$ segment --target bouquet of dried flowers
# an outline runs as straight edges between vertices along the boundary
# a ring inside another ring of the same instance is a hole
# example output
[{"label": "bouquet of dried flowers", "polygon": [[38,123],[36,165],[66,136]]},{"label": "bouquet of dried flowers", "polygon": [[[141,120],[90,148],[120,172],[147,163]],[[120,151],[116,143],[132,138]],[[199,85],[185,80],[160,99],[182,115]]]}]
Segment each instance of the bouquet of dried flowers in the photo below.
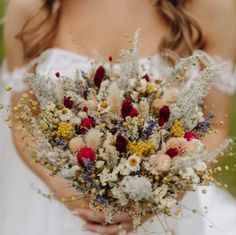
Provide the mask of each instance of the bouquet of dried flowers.
[{"label": "bouquet of dried flowers", "polygon": [[[34,138],[37,144],[35,148],[27,147],[35,161],[49,169],[52,175],[61,175],[74,187],[78,190],[78,196],[89,198],[91,207],[96,211],[101,210],[105,212],[107,222],[112,223],[113,215],[118,211],[124,211],[130,214],[134,219],[134,226],[140,226],[140,216],[162,212],[170,214],[173,207],[178,204],[178,195],[187,191],[195,190],[198,185],[208,185],[212,179],[207,163],[211,161],[230,144],[232,140],[227,140],[218,148],[211,152],[207,151],[202,139],[211,128],[211,113],[208,117],[204,116],[201,106],[203,98],[207,95],[211,87],[211,82],[218,67],[214,65],[206,66],[201,70],[196,78],[187,80],[190,72],[194,67],[199,66],[206,60],[205,55],[195,55],[181,60],[160,79],[148,74],[140,76],[138,65],[138,44],[136,39],[133,49],[121,52],[119,73],[113,74],[111,61],[109,66],[94,63],[91,73],[73,79],[55,74],[57,81],[34,74],[27,74],[26,80],[39,101],[31,100],[28,94],[23,95],[17,106],[13,108],[13,115]],[[40,105],[40,112],[35,116],[36,105]],[[186,83],[182,89],[178,89],[176,84]]]}]

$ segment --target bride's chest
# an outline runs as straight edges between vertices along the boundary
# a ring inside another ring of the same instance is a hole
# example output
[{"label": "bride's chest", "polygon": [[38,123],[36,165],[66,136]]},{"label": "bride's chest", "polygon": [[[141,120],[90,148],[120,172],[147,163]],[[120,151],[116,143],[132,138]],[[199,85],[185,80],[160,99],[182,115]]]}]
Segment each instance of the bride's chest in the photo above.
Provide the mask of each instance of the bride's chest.
[{"label": "bride's chest", "polygon": [[111,1],[111,3],[105,5],[101,2],[99,4],[94,1],[86,1],[87,3],[72,4],[67,7],[62,8],[56,36],[51,43],[50,47],[54,47],[61,48],[94,58],[99,54],[105,57],[112,56],[114,60],[118,59],[120,50],[131,47],[131,38],[133,38],[134,33],[139,27],[142,31],[141,36],[142,45],[140,49],[140,53],[141,57],[157,53],[158,47],[162,39],[168,30],[162,19],[158,14],[157,7],[150,4],[150,1],[140,1],[137,4],[129,5],[131,1]]}]

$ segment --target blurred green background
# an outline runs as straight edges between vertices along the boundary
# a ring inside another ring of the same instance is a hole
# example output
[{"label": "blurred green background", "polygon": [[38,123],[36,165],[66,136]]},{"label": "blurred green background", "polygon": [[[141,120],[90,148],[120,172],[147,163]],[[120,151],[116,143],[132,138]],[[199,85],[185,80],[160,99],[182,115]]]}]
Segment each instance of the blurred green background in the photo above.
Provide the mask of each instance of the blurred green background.
[{"label": "blurred green background", "polygon": [[[225,157],[220,163],[220,165],[224,168],[225,165],[227,165],[231,166],[231,170],[229,171],[225,171],[219,176],[216,178],[224,184],[228,184],[229,185],[228,189],[236,198],[236,157]],[[231,136],[236,137],[236,95],[234,98],[234,101],[232,105],[231,122],[230,134]],[[2,59],[4,55],[3,48],[2,28],[2,23],[1,24],[0,31],[0,59]],[[0,0],[0,12],[1,22],[4,22],[3,21],[4,9],[4,0]],[[236,147],[234,152],[236,153]],[[236,24],[236,22],[233,23]]]}]

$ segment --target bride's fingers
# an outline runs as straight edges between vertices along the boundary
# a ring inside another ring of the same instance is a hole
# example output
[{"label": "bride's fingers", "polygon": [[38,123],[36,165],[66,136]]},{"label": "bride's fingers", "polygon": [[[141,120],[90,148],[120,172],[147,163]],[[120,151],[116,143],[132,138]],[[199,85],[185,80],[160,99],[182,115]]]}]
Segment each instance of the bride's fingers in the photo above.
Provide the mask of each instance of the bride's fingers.
[{"label": "bride's fingers", "polygon": [[101,225],[89,223],[86,223],[83,228],[88,231],[102,234],[111,235],[116,235],[120,233],[118,232],[124,231],[129,232],[133,230],[133,224],[127,223],[122,224],[118,225],[119,224],[109,225]]},{"label": "bride's fingers", "polygon": [[73,214],[76,215],[85,220],[88,221],[99,223],[105,223],[105,217],[103,212],[96,212],[96,213],[94,212],[90,209],[77,209],[73,211]]},{"label": "bride's fingers", "polygon": [[[73,211],[73,214],[76,215],[80,216],[83,219],[87,221],[90,221],[98,223],[105,223],[105,216],[103,212],[94,212],[90,209],[77,209]],[[124,213],[120,212],[122,213],[119,213],[115,214],[114,219],[114,223],[120,223],[124,222],[128,223],[132,223],[132,219],[128,214]]]}]

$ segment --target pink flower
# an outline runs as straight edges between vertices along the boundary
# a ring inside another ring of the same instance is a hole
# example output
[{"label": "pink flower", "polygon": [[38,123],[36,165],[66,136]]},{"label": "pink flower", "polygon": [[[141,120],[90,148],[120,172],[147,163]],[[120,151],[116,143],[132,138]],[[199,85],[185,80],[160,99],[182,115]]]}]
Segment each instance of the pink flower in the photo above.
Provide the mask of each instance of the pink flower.
[{"label": "pink flower", "polygon": [[184,137],[187,141],[191,141],[192,139],[196,139],[197,137],[197,136],[194,132],[188,131],[187,131],[184,136]]},{"label": "pink flower", "polygon": [[90,148],[81,148],[77,153],[77,155],[76,155],[78,163],[83,167],[84,165],[84,161],[87,160],[91,162],[94,162],[96,160],[96,156],[94,150]]},{"label": "pink flower", "polygon": [[97,87],[100,88],[102,82],[105,76],[105,70],[103,66],[99,66],[97,70],[96,71],[94,78],[94,82]]},{"label": "pink flower", "polygon": [[87,130],[90,129],[95,126],[96,123],[95,123],[94,119],[90,117],[85,117],[87,118],[83,118],[81,121],[81,127],[80,129],[83,134],[86,133]]}]

